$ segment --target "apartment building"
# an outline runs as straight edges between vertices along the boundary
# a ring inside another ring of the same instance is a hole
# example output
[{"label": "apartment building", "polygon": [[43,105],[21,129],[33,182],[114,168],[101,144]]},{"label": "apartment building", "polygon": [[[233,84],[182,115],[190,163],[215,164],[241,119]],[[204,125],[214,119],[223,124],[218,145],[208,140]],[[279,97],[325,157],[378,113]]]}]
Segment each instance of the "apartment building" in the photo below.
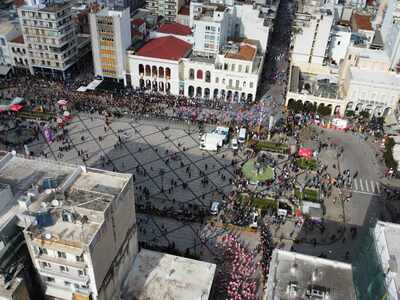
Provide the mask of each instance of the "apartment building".
[{"label": "apartment building", "polygon": [[57,3],[49,3],[45,5],[28,2],[28,4],[18,8],[18,14],[22,30],[23,38],[27,46],[29,63],[31,64],[33,74],[40,73],[50,75],[57,78],[65,78],[69,70],[78,61],[78,51],[77,38],[74,25],[72,18],[71,5],[69,2]]},{"label": "apartment building", "polygon": [[12,56],[10,52],[9,45],[10,41],[14,39],[20,35],[20,31],[18,23],[14,20],[11,20],[7,18],[0,18],[0,75],[6,75],[10,72],[12,64]]},{"label": "apartment building", "polygon": [[27,48],[22,35],[20,35],[13,39],[9,42],[9,48],[11,59],[11,64],[14,68],[15,69],[23,69],[27,71],[32,72],[32,69],[28,59]]},{"label": "apartment building", "polygon": [[97,12],[90,14],[90,22],[92,45],[92,52],[95,75],[119,80],[125,80],[126,58],[126,50],[131,44],[131,25],[129,8],[122,10],[109,10],[107,7]]},{"label": "apartment building", "polygon": [[[268,280],[265,287],[264,300],[308,299],[353,300],[357,299],[353,284],[352,269],[351,264],[321,258],[283,250],[279,249],[274,249],[270,263]],[[369,299],[367,298],[357,298],[360,299]]]},{"label": "apartment building", "polygon": [[183,0],[146,0],[145,5],[146,9],[150,10],[154,15],[160,16],[164,17],[166,21],[171,22],[176,22],[178,14],[185,1]]},{"label": "apartment building", "polygon": [[24,237],[35,269],[40,277],[41,285],[44,294],[51,299],[94,299],[107,300],[118,299],[122,282],[129,269],[138,250],[132,175],[127,175],[47,160],[22,157],[16,154],[9,153],[0,160],[0,183],[10,185],[11,197],[16,202],[5,216],[17,218],[19,225],[24,227]]}]

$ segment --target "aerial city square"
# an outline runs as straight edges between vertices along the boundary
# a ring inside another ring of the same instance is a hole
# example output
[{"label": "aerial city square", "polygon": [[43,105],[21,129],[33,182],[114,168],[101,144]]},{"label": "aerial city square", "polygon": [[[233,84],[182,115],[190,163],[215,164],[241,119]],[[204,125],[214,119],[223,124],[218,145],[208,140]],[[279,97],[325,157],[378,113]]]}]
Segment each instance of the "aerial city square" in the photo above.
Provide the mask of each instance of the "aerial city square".
[{"label": "aerial city square", "polygon": [[324,300],[400,300],[400,1],[396,0],[56,0],[0,0],[0,299],[13,300]]}]

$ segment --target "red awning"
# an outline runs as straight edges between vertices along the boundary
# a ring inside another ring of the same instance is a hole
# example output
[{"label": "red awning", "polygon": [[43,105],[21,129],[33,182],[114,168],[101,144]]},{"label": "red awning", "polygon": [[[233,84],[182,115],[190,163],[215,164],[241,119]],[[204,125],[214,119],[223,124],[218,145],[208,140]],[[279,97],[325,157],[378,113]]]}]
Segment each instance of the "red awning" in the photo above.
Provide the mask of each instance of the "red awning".
[{"label": "red awning", "polygon": [[16,112],[20,111],[23,107],[23,105],[17,104],[13,104],[10,106],[10,110]]},{"label": "red awning", "polygon": [[310,148],[300,148],[298,152],[298,155],[301,157],[311,158],[313,155],[313,150]]}]

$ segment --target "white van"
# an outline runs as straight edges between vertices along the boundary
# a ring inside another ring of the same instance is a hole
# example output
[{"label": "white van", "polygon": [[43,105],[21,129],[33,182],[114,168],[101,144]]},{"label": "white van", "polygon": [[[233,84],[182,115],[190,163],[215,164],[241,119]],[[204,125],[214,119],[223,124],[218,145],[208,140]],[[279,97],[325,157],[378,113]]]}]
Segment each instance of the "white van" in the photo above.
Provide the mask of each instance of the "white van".
[{"label": "white van", "polygon": [[212,202],[210,209],[210,214],[213,215],[218,215],[219,211],[220,203],[215,201],[216,202]]},{"label": "white van", "polygon": [[239,132],[238,141],[240,143],[244,143],[246,140],[246,132],[247,134],[246,128],[242,128],[244,127],[240,128]]}]

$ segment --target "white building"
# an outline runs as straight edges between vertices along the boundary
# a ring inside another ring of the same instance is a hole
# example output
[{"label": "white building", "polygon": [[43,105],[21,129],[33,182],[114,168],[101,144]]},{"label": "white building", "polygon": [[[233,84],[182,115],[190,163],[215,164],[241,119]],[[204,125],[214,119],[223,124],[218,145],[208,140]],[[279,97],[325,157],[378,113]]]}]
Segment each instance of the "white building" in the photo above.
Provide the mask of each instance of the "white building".
[{"label": "white building", "polygon": [[354,67],[351,67],[347,78],[343,86],[347,101],[348,100],[347,109],[359,112],[363,110],[367,111],[372,114],[381,116],[389,114],[397,109],[400,97],[400,75],[394,72],[380,71],[371,71]]},{"label": "white building", "polygon": [[13,59],[10,51],[9,42],[11,41],[20,35],[19,24],[13,21],[6,19],[0,19],[0,75],[6,75],[10,71],[12,64]]},{"label": "white building", "polygon": [[128,50],[128,64],[131,80],[131,86],[156,91],[163,93],[170,93],[176,95],[180,94],[181,78],[180,74],[182,73],[183,65],[181,59],[188,56],[192,49],[192,45],[184,41],[170,35],[150,40],[134,52],[134,50]]},{"label": "white building", "polygon": [[10,182],[12,191],[17,191],[18,203],[10,212],[17,216],[21,225],[25,227],[24,236],[34,266],[41,279],[42,287],[46,296],[58,299],[90,299],[109,300],[118,299],[123,278],[128,272],[138,250],[133,185],[132,176],[42,159],[25,158],[9,153],[0,160],[0,182]]},{"label": "white building", "polygon": [[32,68],[29,62],[28,55],[28,49],[26,44],[25,43],[22,35],[20,35],[15,38],[9,42],[9,49],[11,57],[11,65],[15,68],[19,68],[24,69],[30,72],[33,72]]},{"label": "white building", "polygon": [[131,46],[131,29],[130,12],[129,8],[122,10],[110,10],[106,8],[98,12],[90,13],[90,25],[92,45],[92,52],[95,76],[98,76],[112,78],[119,80],[125,80],[126,58],[126,50]]},{"label": "white building", "polygon": [[268,279],[265,289],[264,300],[312,299],[349,300],[357,300],[353,286],[352,271],[352,265],[345,263],[316,257],[278,249],[274,249],[270,263]]},{"label": "white building", "polygon": [[378,221],[364,236],[360,245],[359,251],[353,262],[353,276],[354,284],[358,299],[387,299],[396,300],[400,299],[399,288],[400,290],[400,275],[399,271],[400,251],[399,247],[400,231],[400,224]]},{"label": "white building", "polygon": [[149,33],[151,40],[138,48],[128,50],[128,63],[132,86],[155,91],[195,97],[239,101],[253,101],[255,98],[266,51],[269,29],[260,15],[260,8],[249,5],[220,4],[196,2],[192,1],[190,7],[190,27],[178,24],[163,24],[157,31]]},{"label": "white building", "polygon": [[176,22],[177,20],[178,13],[183,5],[185,0],[146,0],[145,5],[146,9],[150,10],[154,15],[163,17],[169,22]]},{"label": "white building", "polygon": [[297,16],[299,23],[305,24],[299,28],[294,38],[291,54],[293,64],[300,65],[306,64],[321,65],[326,64],[326,59],[329,52],[329,40],[334,19],[333,15],[329,15],[325,13],[316,13],[313,15],[306,14]]},{"label": "white building", "polygon": [[142,249],[135,259],[132,269],[125,281],[122,291],[121,300],[128,300],[134,299],[141,300],[150,300],[171,299],[175,300],[202,299],[209,299],[214,276],[217,265],[209,263],[148,250]]},{"label": "white building", "polygon": [[346,27],[336,27],[332,34],[332,39],[330,45],[329,53],[330,63],[335,65],[339,67],[340,63],[346,56],[348,47],[350,46],[351,40],[351,34],[352,34],[350,30],[346,30]]},{"label": "white building", "polygon": [[57,3],[45,5],[33,3],[18,8],[18,14],[23,33],[23,37],[28,49],[28,58],[32,67],[33,73],[41,73],[50,75],[54,77],[65,78],[68,71],[77,61],[79,57],[77,38],[74,25],[72,21],[71,3],[66,2],[61,4]]},{"label": "white building", "polygon": [[204,4],[200,2],[191,2],[190,9],[191,27],[194,28],[194,43],[193,50],[196,54],[206,56],[213,56],[217,54],[222,46],[225,45],[228,39],[229,16],[227,7],[221,5],[209,4]]}]

